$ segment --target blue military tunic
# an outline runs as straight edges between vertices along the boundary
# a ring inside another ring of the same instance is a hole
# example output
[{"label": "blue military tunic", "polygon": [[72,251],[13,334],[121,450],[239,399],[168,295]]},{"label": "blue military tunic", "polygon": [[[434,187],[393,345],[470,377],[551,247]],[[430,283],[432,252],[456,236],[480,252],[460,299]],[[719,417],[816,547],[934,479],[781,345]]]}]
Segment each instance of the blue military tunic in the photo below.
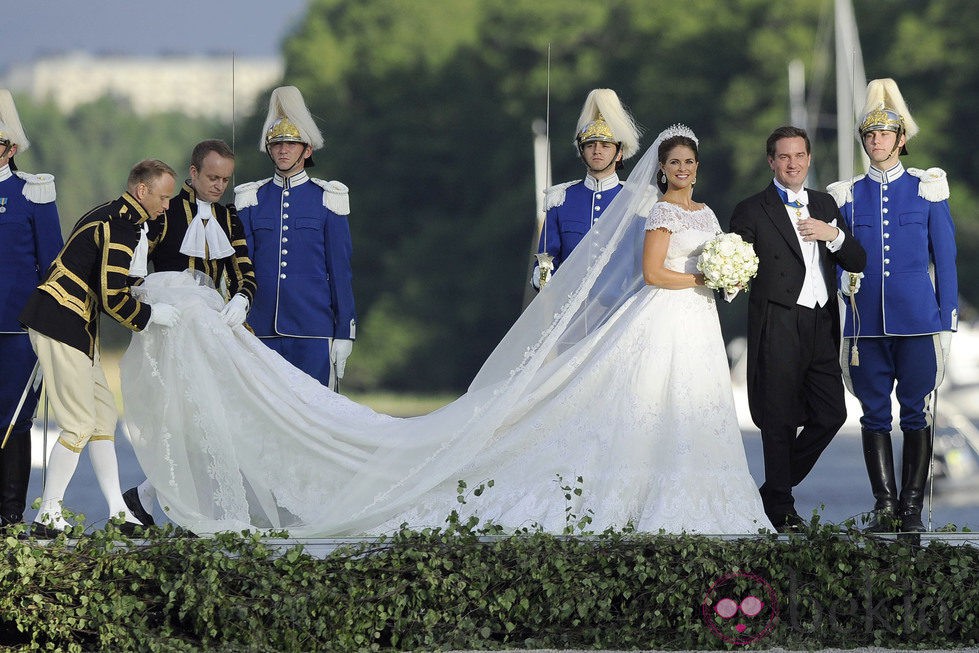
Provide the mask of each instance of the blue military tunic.
[{"label": "blue military tunic", "polygon": [[[863,427],[876,431],[891,430],[891,394],[893,389],[901,406],[901,426],[904,430],[925,428],[925,398],[943,379],[941,352],[934,334],[957,329],[958,307],[955,231],[947,200],[949,193],[945,173],[939,169],[905,169],[900,163],[885,172],[871,167],[867,175],[830,185],[829,191],[835,196],[847,226],[867,252],[867,265],[855,297],[856,315],[848,298],[845,305],[843,373],[848,386],[861,402],[864,414],[861,420]],[[848,354],[855,342],[859,350],[858,366]]]},{"label": "blue military tunic", "polygon": [[[44,277],[50,265],[64,245],[57,208],[54,180],[51,175],[32,175],[12,171],[8,165],[0,168],[0,246],[4,252],[0,259],[0,426],[7,427],[36,360],[26,332],[19,323],[18,317],[29,297]],[[16,430],[29,428],[36,403],[36,395],[29,395],[17,421]]]},{"label": "blue military tunic", "polygon": [[258,337],[265,339],[289,338],[309,340],[316,348],[291,357],[280,350],[293,364],[326,384],[329,380],[328,339],[355,339],[356,319],[353,294],[351,262],[352,246],[348,221],[349,205],[347,188],[339,182],[314,179],[303,171],[286,179],[278,175],[272,178],[235,187],[236,204],[254,266],[257,283],[257,289],[248,322]]},{"label": "blue military tunic", "polygon": [[591,227],[600,217],[621,189],[622,185],[617,175],[614,174],[600,180],[587,176],[582,180],[553,186],[546,191],[545,207],[546,215],[540,238],[538,251],[547,253],[554,257],[553,263],[555,271],[579,243]]},{"label": "blue military tunic", "polygon": [[[830,189],[836,198],[848,227],[867,252],[867,264],[856,300],[860,321],[859,337],[922,335],[957,329],[958,309],[955,232],[947,200],[948,188],[944,172],[934,168],[928,171],[914,169],[906,170],[900,164],[883,173],[872,167],[866,176],[857,177],[852,183],[852,192],[842,195],[850,189],[847,182],[834,183]],[[843,337],[853,337],[855,333],[852,309],[848,304]],[[930,275],[934,263],[934,283]]]}]

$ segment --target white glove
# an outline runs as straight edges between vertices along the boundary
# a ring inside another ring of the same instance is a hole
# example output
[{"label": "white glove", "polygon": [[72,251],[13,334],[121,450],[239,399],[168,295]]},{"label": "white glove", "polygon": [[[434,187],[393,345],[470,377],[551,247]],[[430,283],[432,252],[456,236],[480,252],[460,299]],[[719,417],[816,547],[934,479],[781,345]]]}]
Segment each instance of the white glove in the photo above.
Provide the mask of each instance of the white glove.
[{"label": "white glove", "polygon": [[337,378],[342,378],[344,375],[346,361],[352,352],[353,340],[347,339],[334,339],[330,347],[330,356],[331,362],[334,366]]},{"label": "white glove", "polygon": [[248,300],[242,293],[236,293],[219,313],[225,323],[232,327],[238,326],[244,323],[248,309]]},{"label": "white glove", "polygon": [[939,340],[942,352],[944,362],[947,364],[949,357],[951,340],[953,331],[941,331],[939,334]]},{"label": "white glove", "polygon": [[852,294],[856,294],[859,290],[860,286],[860,282],[864,275],[862,272],[856,273],[848,272],[844,271],[841,277],[840,290],[843,294],[848,296]]},{"label": "white glove", "polygon": [[164,303],[151,304],[151,314],[147,326],[151,324],[157,324],[164,327],[172,327],[176,325],[180,317],[180,311],[172,305]]},{"label": "white glove", "polygon": [[531,284],[536,290],[540,291],[540,269],[539,265],[534,268],[531,278]]}]

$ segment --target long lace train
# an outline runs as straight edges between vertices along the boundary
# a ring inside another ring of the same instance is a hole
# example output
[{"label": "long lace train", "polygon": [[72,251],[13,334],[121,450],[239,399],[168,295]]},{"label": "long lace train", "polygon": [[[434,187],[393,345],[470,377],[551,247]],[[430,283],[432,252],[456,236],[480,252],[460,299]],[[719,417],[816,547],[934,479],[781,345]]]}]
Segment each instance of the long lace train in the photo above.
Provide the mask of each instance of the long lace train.
[{"label": "long lace train", "polygon": [[[173,521],[196,532],[272,528],[289,530],[294,537],[329,536],[389,532],[405,522],[413,526],[440,526],[453,508],[511,528],[539,526],[558,533],[566,527],[568,514],[593,516],[592,530],[627,525],[654,532],[749,533],[768,525],[746,464],[712,295],[704,291],[665,291],[649,287],[632,296],[604,325],[548,361],[518,388],[505,382],[472,389],[456,401],[428,415],[408,419],[386,416],[335,394],[283,360],[242,327],[231,330],[218,318],[221,296],[188,273],[159,273],[148,276],[142,290],[148,302],[164,301],[181,307],[182,321],[175,328],[151,328],[135,336],[121,366],[127,421],[138,459]],[[473,487],[492,478],[495,486],[462,507],[455,498],[459,479]],[[568,501],[562,488],[581,477],[582,494]],[[665,334],[688,333],[690,346],[666,340]],[[711,329],[709,334],[690,334],[691,327]]]}]

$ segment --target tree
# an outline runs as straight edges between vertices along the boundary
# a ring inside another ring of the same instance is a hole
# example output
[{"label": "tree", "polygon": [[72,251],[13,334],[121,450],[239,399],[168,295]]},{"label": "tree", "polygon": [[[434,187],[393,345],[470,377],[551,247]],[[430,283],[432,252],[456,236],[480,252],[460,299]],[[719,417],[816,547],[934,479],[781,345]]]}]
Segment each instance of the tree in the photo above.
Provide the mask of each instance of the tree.
[{"label": "tree", "polygon": [[[700,136],[702,165],[696,196],[713,207],[724,227],[735,203],[771,181],[763,144],[773,128],[789,121],[787,64],[801,59],[814,85],[827,88],[817,108],[814,156],[822,185],[837,178],[833,83],[818,80],[819,71],[831,68],[832,0],[652,3],[647,0],[446,0],[420,4],[411,0],[312,0],[306,16],[285,42],[286,83],[300,87],[327,140],[311,174],[344,182],[351,190],[355,291],[360,321],[357,347],[347,369],[346,387],[461,391],[518,315],[528,272],[535,206],[530,125],[549,109],[555,182],[581,177],[582,169],[571,142],[584,95],[593,87],[614,87],[646,130],[643,146],[670,123],[685,122]],[[963,280],[978,272],[979,218],[971,182],[979,173],[979,157],[967,146],[979,103],[979,63],[971,54],[979,33],[979,21],[969,0],[895,0],[885,6],[855,3],[868,77],[896,77],[921,129],[905,165],[945,168],[949,172]],[[118,193],[124,169],[147,152],[183,167],[192,144],[229,130],[172,115],[137,120],[108,98],[63,118],[50,107],[37,107],[41,127],[26,121],[30,133],[46,133],[27,154],[38,154],[36,170],[54,171],[59,177],[59,207],[71,222],[86,208]],[[237,128],[237,182],[265,178],[272,174],[268,159],[256,150],[267,107],[267,95]],[[744,332],[743,299],[720,311],[728,338]],[[975,303],[979,292],[962,283],[962,294]]]}]

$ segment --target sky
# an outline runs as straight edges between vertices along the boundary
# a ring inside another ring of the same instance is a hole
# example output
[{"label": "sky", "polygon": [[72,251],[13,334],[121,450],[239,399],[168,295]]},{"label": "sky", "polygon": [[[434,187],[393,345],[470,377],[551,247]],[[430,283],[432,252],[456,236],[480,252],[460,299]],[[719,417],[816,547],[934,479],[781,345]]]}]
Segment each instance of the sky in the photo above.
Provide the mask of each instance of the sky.
[{"label": "sky", "polygon": [[12,64],[31,61],[41,56],[76,51],[92,53],[141,55],[227,53],[232,51],[238,56],[268,56],[277,54],[283,38],[303,15],[309,0],[164,0],[160,2],[148,2],[144,0],[0,0],[0,20],[4,25],[3,42],[0,48],[0,73]]}]

